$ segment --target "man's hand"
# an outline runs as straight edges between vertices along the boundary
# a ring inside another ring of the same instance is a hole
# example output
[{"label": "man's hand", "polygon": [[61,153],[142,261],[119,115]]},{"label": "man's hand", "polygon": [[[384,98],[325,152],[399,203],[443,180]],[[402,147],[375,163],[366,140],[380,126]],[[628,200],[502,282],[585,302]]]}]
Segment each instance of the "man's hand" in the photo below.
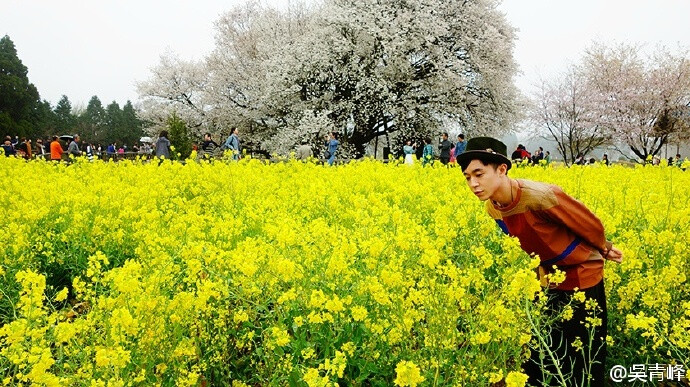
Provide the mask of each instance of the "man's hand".
[{"label": "man's hand", "polygon": [[613,261],[617,263],[622,263],[623,255],[622,251],[612,246],[610,250],[606,248],[603,252],[605,259]]}]

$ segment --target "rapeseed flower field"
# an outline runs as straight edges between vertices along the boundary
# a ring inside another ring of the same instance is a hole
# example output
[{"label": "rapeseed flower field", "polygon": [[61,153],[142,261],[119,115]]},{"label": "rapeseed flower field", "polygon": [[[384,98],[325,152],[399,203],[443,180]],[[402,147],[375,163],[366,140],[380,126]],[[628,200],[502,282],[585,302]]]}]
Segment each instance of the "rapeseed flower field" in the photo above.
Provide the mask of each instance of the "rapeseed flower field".
[{"label": "rapeseed flower field", "polygon": [[[2,217],[0,263],[0,381],[3,385],[126,386],[272,385],[317,386],[354,385],[525,385],[519,364],[529,356],[534,325],[549,323],[539,319],[540,308],[533,300],[542,291],[534,273],[540,259],[525,255],[516,239],[504,236],[467,187],[459,169],[363,161],[335,167],[292,161],[270,164],[257,160],[147,163],[78,161],[70,166],[0,157]],[[586,204],[605,224],[608,239],[625,252],[622,265],[607,263],[605,276],[609,314],[609,364],[690,364],[690,252],[690,172],[667,166],[568,167],[515,167],[510,176],[554,183]]]}]

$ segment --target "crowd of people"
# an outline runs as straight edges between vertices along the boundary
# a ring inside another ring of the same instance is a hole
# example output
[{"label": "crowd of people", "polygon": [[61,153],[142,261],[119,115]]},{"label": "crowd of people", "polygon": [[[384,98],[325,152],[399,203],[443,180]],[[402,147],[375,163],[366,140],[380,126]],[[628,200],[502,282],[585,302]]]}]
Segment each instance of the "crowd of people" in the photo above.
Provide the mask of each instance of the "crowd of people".
[{"label": "crowd of people", "polygon": [[[424,138],[424,145],[422,149],[422,161],[423,165],[427,165],[433,163],[436,158],[436,153],[438,153],[438,160],[444,165],[454,162],[456,157],[465,151],[465,138],[464,134],[458,134],[456,143],[450,142],[448,133],[444,132],[439,140],[437,148],[439,150],[435,152],[431,137]],[[408,139],[403,147],[404,160],[406,164],[414,164],[414,156],[417,152],[417,143]]]},{"label": "crowd of people", "polygon": [[127,153],[131,154],[152,155],[152,149],[150,145],[146,143],[139,145],[136,142],[131,148],[123,144],[118,147],[118,144],[114,142],[104,148],[101,144],[83,143],[79,135],[72,136],[63,136],[62,138],[55,136],[48,140],[38,139],[34,142],[31,139],[7,136],[5,138],[2,146],[5,156],[13,156],[23,158],[28,160],[38,158],[55,161],[65,159],[68,155],[79,156],[83,155],[87,156],[90,161],[96,158],[108,159],[113,158],[121,158]]},{"label": "crowd of people", "polygon": [[[195,146],[193,149],[199,152],[200,157],[212,157],[217,156],[226,152],[231,152],[233,160],[238,160],[242,153],[241,141],[239,135],[239,130],[236,128],[232,128],[231,133],[221,146],[213,140],[210,133],[204,133],[204,140],[200,146]],[[333,165],[340,148],[340,144],[337,132],[330,132],[325,138],[323,158],[329,165]],[[300,160],[306,160],[312,157],[318,157],[314,150],[307,140],[303,139],[295,151],[295,157]],[[159,138],[164,137],[162,132]]]},{"label": "crowd of people", "polygon": [[[171,155],[171,144],[167,131],[162,131],[153,143],[142,142],[139,146],[136,142],[131,148],[124,144],[111,143],[104,147],[100,144],[87,143],[83,144],[79,135],[58,137],[54,135],[51,140],[37,139],[34,143],[31,139],[6,136],[2,146],[5,156],[13,156],[28,159],[40,158],[56,161],[67,159],[69,155],[76,156],[84,155],[90,160],[97,158],[108,160],[112,159],[116,160],[124,158],[125,154],[169,159]],[[465,134],[458,134],[455,142],[450,142],[448,133],[443,133],[435,148],[430,137],[425,138],[421,154],[422,165],[428,165],[437,160],[444,165],[456,162],[456,158],[466,150]],[[227,151],[234,160],[238,160],[243,152],[238,128],[232,128],[230,134],[222,144],[215,142],[210,133],[205,133],[202,142],[193,144],[193,150],[197,151],[200,157],[220,157]],[[523,145],[519,144],[510,156],[512,161],[538,165],[544,162],[548,164],[552,162],[551,153],[540,147],[530,154]],[[333,165],[339,152],[340,145],[337,132],[332,132],[325,136],[323,158],[329,165]],[[296,149],[295,157],[300,160],[305,160],[311,157],[320,157],[305,138]],[[405,164],[414,164],[419,144],[408,139],[402,149]],[[610,162],[607,154],[603,154],[602,160],[597,161],[594,157],[586,158],[581,152],[574,160],[573,165],[590,165],[599,163],[609,166]],[[668,159],[668,165],[681,167],[683,160],[679,153]],[[661,157],[655,156],[648,162],[654,165],[661,165]]]}]

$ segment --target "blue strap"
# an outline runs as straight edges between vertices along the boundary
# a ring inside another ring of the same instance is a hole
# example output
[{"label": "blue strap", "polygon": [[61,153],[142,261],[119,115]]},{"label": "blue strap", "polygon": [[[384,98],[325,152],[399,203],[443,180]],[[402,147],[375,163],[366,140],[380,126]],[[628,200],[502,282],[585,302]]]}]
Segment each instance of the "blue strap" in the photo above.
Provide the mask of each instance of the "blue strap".
[{"label": "blue strap", "polygon": [[496,222],[501,229],[505,234],[509,235],[509,232],[507,226],[503,220],[497,219],[496,218]]},{"label": "blue strap", "polygon": [[542,266],[550,266],[564,259],[573,252],[576,247],[582,242],[580,238],[576,237],[566,249],[562,253],[551,259],[543,261],[539,264]]}]

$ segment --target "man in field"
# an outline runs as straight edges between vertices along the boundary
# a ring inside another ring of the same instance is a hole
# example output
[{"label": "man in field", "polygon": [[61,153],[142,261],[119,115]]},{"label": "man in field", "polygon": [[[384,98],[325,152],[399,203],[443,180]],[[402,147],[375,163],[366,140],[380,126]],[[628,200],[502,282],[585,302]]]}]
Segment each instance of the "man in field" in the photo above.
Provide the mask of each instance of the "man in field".
[{"label": "man in field", "polygon": [[439,158],[443,165],[447,165],[450,160],[452,144],[448,139],[448,133],[443,133],[442,138],[439,144],[440,155]]},{"label": "man in field", "polygon": [[82,153],[79,147],[80,138],[79,135],[75,135],[70,143],[68,147],[68,154],[72,155],[76,157],[81,155]]},{"label": "man in field", "polygon": [[[547,332],[538,332],[545,338],[550,350],[559,360],[554,364],[548,356],[541,362],[538,351],[532,351],[532,357],[522,365],[532,385],[541,385],[548,382],[559,384],[558,374],[573,377],[567,385],[582,385],[583,379],[592,385],[603,385],[605,381],[607,318],[603,274],[604,260],[622,261],[622,253],[606,240],[602,223],[586,206],[565,193],[557,186],[534,181],[513,179],[507,176],[511,167],[505,144],[493,138],[480,137],[469,139],[465,152],[459,155],[457,160],[463,172],[469,187],[479,200],[486,201],[486,209],[505,233],[518,238],[524,251],[540,256],[539,278],[547,289],[549,313],[556,316],[571,299],[577,290],[583,292],[587,302],[572,302],[573,313],[569,320],[555,322]],[[546,275],[553,271],[554,266],[565,273],[565,280],[558,284],[549,283]],[[595,300],[598,306],[593,311],[591,300]],[[586,370],[591,374],[591,379],[587,379]],[[589,330],[586,325],[594,326]]]}]

